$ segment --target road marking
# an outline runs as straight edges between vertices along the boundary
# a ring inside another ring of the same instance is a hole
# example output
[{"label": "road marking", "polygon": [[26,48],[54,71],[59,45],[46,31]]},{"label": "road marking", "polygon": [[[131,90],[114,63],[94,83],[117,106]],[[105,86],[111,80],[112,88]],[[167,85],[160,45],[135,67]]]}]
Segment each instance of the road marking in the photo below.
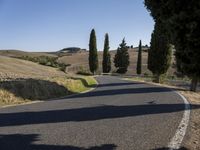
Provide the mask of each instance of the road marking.
[{"label": "road marking", "polygon": [[[164,87],[170,89],[181,97],[184,102],[185,106],[185,108],[184,112],[183,117],[174,136],[171,140],[169,144],[168,145],[168,149],[171,150],[176,150],[180,149],[181,145],[182,142],[186,133],[189,122],[190,116],[190,105],[188,101],[183,95],[178,92],[174,90],[169,87],[166,87],[160,84],[156,84],[148,82],[142,81],[135,81],[136,82],[140,82],[148,84],[156,85],[162,87]],[[124,79],[127,81],[134,81],[132,80],[131,80],[127,78]]]},{"label": "road marking", "polygon": [[185,108],[182,120],[181,121],[175,134],[174,137],[173,137],[168,145],[169,150],[178,150],[181,146],[181,144],[183,140],[186,133],[187,128],[189,123],[190,113],[190,105],[186,98],[181,94],[176,91],[173,91],[177,94],[182,98],[185,104]]}]

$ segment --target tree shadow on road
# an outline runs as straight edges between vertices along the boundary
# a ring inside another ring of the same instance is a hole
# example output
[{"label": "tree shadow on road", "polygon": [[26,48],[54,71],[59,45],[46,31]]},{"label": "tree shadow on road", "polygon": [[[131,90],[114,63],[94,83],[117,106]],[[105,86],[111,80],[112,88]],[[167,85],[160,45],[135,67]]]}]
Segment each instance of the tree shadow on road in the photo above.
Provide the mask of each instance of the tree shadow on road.
[{"label": "tree shadow on road", "polygon": [[103,84],[99,84],[98,87],[108,87],[111,86],[109,87],[116,86],[130,86],[138,84],[142,84],[144,83],[134,82],[125,82],[121,83],[115,83]]},{"label": "tree shadow on road", "polygon": [[[131,94],[129,95],[134,94],[140,94],[157,93],[162,93],[171,92],[172,90],[168,88],[162,87],[144,87],[130,88],[131,87],[127,88],[111,89],[101,90],[100,88],[96,90],[92,91],[88,93],[84,93],[79,95],[76,95],[69,97],[70,99],[75,98],[73,99],[78,98],[91,97],[108,96],[120,95]],[[62,98],[65,99],[67,98]]]},{"label": "tree shadow on road", "polygon": [[[185,105],[183,104],[147,104],[145,105],[134,105],[122,106],[104,105],[100,106],[69,109],[58,110],[38,111],[40,112],[35,111],[31,112],[30,111],[11,113],[0,113],[0,127],[9,126],[25,125],[38,124],[52,123],[67,122],[72,122],[91,121],[105,119],[111,119],[129,117],[145,115],[169,113],[184,111],[185,109]],[[192,105],[191,109],[199,109],[200,105]]]},{"label": "tree shadow on road", "polygon": [[113,144],[106,144],[98,146],[95,146],[87,148],[65,145],[67,146],[54,145],[36,144],[33,143],[41,140],[38,134],[9,134],[7,135],[0,135],[0,149],[3,150],[115,150],[117,146]]}]

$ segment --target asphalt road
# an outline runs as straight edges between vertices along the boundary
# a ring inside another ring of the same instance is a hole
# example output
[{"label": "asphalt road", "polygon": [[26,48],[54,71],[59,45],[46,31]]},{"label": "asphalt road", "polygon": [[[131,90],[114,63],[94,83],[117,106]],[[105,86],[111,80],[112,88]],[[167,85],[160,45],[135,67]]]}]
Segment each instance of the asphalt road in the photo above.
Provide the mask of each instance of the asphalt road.
[{"label": "asphalt road", "polygon": [[0,150],[116,150],[157,150],[167,146],[171,139],[174,135],[183,116],[184,106],[182,99],[175,93],[169,89],[141,83],[126,81],[116,77],[104,76],[97,78],[100,86],[91,92],[62,99],[49,101],[35,104],[4,108],[0,108]]}]

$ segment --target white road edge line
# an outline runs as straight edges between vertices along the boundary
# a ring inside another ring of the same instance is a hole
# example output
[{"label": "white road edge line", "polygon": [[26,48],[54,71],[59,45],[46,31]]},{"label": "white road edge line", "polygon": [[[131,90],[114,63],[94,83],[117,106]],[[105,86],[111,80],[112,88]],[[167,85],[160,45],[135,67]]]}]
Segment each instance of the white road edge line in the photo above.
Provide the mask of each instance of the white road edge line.
[{"label": "white road edge line", "polygon": [[181,145],[182,142],[186,133],[187,128],[189,123],[190,115],[190,105],[186,98],[183,95],[176,91],[173,91],[177,94],[183,99],[185,106],[185,108],[182,120],[181,121],[175,134],[174,137],[173,137],[168,145],[168,149],[171,150],[176,150],[180,149]]},{"label": "white road edge line", "polygon": [[[176,150],[180,149],[182,142],[186,133],[190,118],[190,112],[191,108],[190,107],[190,103],[188,101],[183,95],[176,91],[168,87],[165,88],[171,89],[174,92],[181,97],[184,102],[185,106],[185,108],[184,112],[183,117],[174,136],[170,141],[167,148],[170,150]],[[156,84],[151,83],[147,83],[147,84],[151,84],[155,85]],[[163,87],[165,86],[160,85],[156,85],[159,86]],[[126,79],[124,79],[130,81],[132,80]],[[141,82],[139,81],[134,81],[137,82]],[[143,82],[141,83],[145,83],[147,82]]]}]

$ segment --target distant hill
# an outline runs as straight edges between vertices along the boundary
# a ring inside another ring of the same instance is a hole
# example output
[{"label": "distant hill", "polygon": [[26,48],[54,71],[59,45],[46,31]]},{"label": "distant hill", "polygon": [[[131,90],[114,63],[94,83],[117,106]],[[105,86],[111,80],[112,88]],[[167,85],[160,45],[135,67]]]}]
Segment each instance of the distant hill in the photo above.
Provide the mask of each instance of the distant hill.
[{"label": "distant hill", "polygon": [[[26,52],[14,50],[9,50],[1,51],[0,49],[0,55],[18,58],[21,56],[30,56],[34,57],[41,56],[49,56],[58,57],[58,61],[59,63],[63,63],[67,65],[69,64],[72,66],[67,67],[67,71],[76,73],[77,71],[81,69],[84,69],[89,70],[88,59],[89,54],[87,50],[82,49],[78,47],[68,47],[70,48],[65,48],[59,51],[55,52]],[[130,67],[129,65],[128,70],[127,74],[131,75],[136,74],[137,57],[138,53],[138,47],[133,47],[135,48],[129,48],[130,62]],[[143,49],[142,58],[142,67],[143,73],[149,73],[149,71],[147,68],[147,60],[148,54],[147,52],[149,48],[150,47],[144,46],[141,48]],[[112,71],[115,71],[116,69],[114,66],[113,61],[116,50],[110,50],[111,56],[112,67]],[[100,72],[102,69],[102,62],[103,52],[101,51],[98,52],[99,60],[99,64]],[[175,69],[171,68],[170,67],[169,74],[173,74],[174,70]]]},{"label": "distant hill", "polygon": [[[142,51],[146,51],[146,52],[151,48],[147,45],[143,46],[142,47]],[[140,50],[139,49],[139,47],[134,47],[133,49],[136,51]]]},{"label": "distant hill", "polygon": [[65,48],[59,51],[61,53],[75,53],[86,52],[86,49],[82,49],[78,47],[68,47],[70,48]]},{"label": "distant hill", "polygon": [[5,56],[17,58],[24,56],[36,57],[39,56],[49,56],[56,57],[56,55],[52,53],[51,55],[51,53],[41,52],[27,52],[19,50],[0,50],[0,54],[1,56]]}]

